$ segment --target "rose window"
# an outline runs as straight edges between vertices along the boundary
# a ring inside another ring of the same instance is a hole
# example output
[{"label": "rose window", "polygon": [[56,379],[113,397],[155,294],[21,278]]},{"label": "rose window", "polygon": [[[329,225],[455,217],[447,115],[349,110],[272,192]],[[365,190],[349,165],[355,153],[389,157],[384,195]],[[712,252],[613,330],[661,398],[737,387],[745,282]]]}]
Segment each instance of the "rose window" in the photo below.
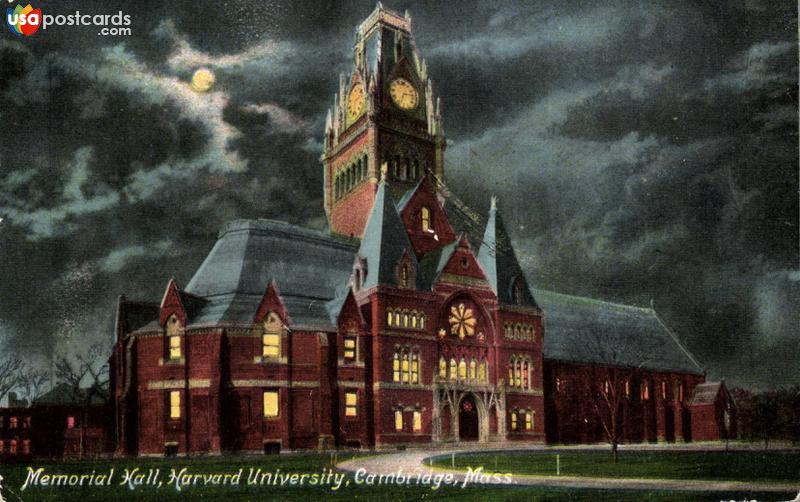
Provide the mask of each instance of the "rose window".
[{"label": "rose window", "polygon": [[477,324],[477,320],[472,309],[468,307],[463,303],[461,303],[456,306],[451,306],[449,320],[451,331],[452,334],[456,335],[462,340],[467,336],[473,336],[475,332],[475,325]]}]

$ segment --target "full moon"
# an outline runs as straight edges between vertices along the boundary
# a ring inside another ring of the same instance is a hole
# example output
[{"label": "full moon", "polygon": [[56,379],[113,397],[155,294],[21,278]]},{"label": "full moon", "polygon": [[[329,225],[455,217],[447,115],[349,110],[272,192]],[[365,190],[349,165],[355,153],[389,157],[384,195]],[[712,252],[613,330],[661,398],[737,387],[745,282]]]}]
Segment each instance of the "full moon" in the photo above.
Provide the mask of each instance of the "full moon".
[{"label": "full moon", "polygon": [[208,68],[201,68],[196,70],[192,77],[191,84],[191,88],[196,92],[207,92],[214,85],[215,79],[214,75]]}]

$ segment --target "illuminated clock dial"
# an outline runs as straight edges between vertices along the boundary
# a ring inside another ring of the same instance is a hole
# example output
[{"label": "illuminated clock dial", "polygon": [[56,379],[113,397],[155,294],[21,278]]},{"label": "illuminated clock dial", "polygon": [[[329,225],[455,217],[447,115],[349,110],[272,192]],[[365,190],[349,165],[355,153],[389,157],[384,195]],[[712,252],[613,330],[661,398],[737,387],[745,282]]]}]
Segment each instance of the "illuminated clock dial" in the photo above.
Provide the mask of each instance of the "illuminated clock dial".
[{"label": "illuminated clock dial", "polygon": [[347,108],[348,118],[352,120],[358,117],[361,113],[364,107],[364,98],[365,90],[363,84],[356,84],[351,90],[347,102]]},{"label": "illuminated clock dial", "polygon": [[409,81],[399,78],[392,81],[389,88],[391,98],[398,107],[405,110],[413,109],[417,107],[419,99],[418,93],[412,84]]}]

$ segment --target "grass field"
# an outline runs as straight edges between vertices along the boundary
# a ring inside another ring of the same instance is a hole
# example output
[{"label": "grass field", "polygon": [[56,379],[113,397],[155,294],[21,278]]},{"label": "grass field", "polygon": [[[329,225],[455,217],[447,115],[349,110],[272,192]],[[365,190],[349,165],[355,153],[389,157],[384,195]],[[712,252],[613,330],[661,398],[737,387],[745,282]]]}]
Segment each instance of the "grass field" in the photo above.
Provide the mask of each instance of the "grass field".
[{"label": "grass field", "polygon": [[[245,478],[250,468],[271,472],[292,473],[322,473],[331,467],[331,455],[315,454],[252,457],[216,457],[185,459],[131,459],[108,461],[58,462],[35,462],[29,465],[0,464],[0,474],[4,477],[2,493],[6,501],[80,501],[84,502],[112,500],[164,501],[175,500],[217,500],[234,501],[271,500],[312,502],[319,500],[345,501],[380,500],[388,502],[396,500],[487,501],[640,501],[666,502],[739,500],[756,498],[760,501],[787,499],[776,495],[741,494],[653,493],[637,491],[620,491],[507,487],[479,488],[442,487],[434,491],[430,487],[389,485],[379,486],[357,485],[354,478],[348,474],[339,490],[332,490],[330,486],[297,486],[247,485]],[[23,493],[19,491],[27,476],[28,467],[45,469],[47,474],[86,474],[107,472],[113,467],[115,471],[112,486],[55,486],[27,488]],[[189,486],[178,492],[175,487],[167,484],[168,471],[173,468],[180,469],[187,466],[194,473],[231,473],[243,469],[244,475],[239,485],[230,486]],[[142,486],[134,490],[119,485],[125,469],[137,468],[145,470],[161,468],[162,487]]]},{"label": "grass field", "polygon": [[[725,480],[763,482],[800,482],[800,452],[751,452],[747,451],[685,452],[652,451],[644,452],[620,452],[618,463],[614,462],[610,452],[600,451],[582,452],[567,451],[559,453],[561,475],[613,478],[645,478],[699,480]],[[481,466],[490,471],[538,475],[555,475],[557,460],[555,452],[506,452],[499,454],[489,452],[479,454],[455,455],[455,467],[462,469]],[[451,467],[451,458],[441,458],[434,461],[434,466]]]}]

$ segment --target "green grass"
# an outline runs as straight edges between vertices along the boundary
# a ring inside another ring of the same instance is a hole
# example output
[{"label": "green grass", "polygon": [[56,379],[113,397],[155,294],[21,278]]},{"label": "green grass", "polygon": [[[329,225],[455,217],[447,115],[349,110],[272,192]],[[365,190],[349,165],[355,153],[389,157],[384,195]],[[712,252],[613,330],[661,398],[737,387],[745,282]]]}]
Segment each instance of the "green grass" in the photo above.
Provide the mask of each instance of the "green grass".
[{"label": "green grass", "polygon": [[[317,500],[354,501],[430,500],[467,502],[474,501],[622,501],[682,502],[688,500],[707,501],[757,499],[761,501],[787,499],[775,494],[761,496],[743,493],[719,494],[648,492],[625,490],[595,490],[525,487],[466,487],[443,486],[436,490],[422,486],[401,486],[391,485],[375,486],[357,485],[354,478],[348,474],[349,484],[336,492],[327,487],[310,487],[247,486],[243,478],[241,486],[189,487],[178,493],[174,487],[142,487],[132,491],[118,485],[124,468],[162,468],[161,478],[166,478],[168,469],[187,466],[196,472],[217,473],[234,472],[242,467],[246,472],[251,467],[272,471],[279,469],[285,473],[317,473],[331,466],[330,454],[304,454],[255,457],[215,457],[184,459],[137,459],[49,462],[45,461],[19,465],[5,464],[0,466],[0,475],[4,476],[3,495],[8,502],[24,501],[78,501],[85,502],[115,500],[159,501],[182,500],[215,500],[234,501],[271,500],[312,502]],[[117,470],[111,487],[33,487],[20,493],[20,488],[26,479],[28,466],[35,468],[43,467],[51,474],[63,473],[78,474],[105,471],[113,467]],[[347,455],[339,455],[339,460],[346,459]]]},{"label": "green grass", "polygon": [[[664,452],[620,452],[618,463],[614,462],[610,452],[601,451],[583,452],[560,452],[561,475],[612,478],[641,478],[699,480],[725,480],[759,482],[800,482],[800,453],[768,452]],[[538,475],[556,475],[556,452],[488,453],[455,455],[455,467],[461,469],[483,467],[488,471]],[[451,458],[435,458],[434,465],[442,467],[451,467]]]}]

